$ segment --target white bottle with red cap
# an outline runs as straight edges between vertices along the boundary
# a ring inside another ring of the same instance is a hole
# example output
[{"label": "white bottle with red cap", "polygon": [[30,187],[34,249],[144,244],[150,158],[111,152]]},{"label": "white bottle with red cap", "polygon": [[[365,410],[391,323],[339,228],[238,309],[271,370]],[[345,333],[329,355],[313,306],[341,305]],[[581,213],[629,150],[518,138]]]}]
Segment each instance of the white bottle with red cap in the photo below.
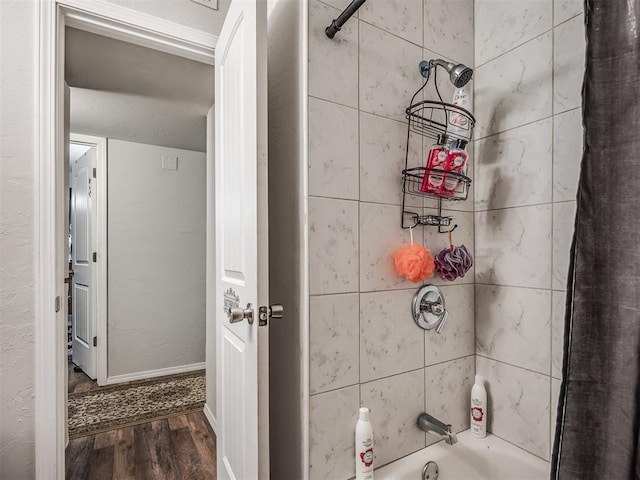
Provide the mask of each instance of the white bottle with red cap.
[{"label": "white bottle with red cap", "polygon": [[486,413],[487,397],[486,390],[484,385],[485,379],[480,375],[475,375],[475,382],[471,391],[471,401],[470,420],[471,432],[474,437],[481,438],[487,437],[486,436],[487,411]]},{"label": "white bottle with red cap", "polygon": [[369,416],[369,409],[365,407],[359,408],[359,418],[356,425],[355,434],[355,480],[373,480],[373,473],[374,469],[373,460],[373,431]]}]

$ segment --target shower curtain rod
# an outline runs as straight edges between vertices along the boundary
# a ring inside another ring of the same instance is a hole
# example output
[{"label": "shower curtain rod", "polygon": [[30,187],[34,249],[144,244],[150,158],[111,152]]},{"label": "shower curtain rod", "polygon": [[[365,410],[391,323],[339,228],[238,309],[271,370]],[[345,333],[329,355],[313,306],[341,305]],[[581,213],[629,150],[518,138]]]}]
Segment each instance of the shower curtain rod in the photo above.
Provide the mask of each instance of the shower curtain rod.
[{"label": "shower curtain rod", "polygon": [[343,25],[360,7],[367,0],[353,0],[337,18],[332,21],[330,25],[326,27],[325,32],[328,38],[334,38],[335,34],[340,30]]}]

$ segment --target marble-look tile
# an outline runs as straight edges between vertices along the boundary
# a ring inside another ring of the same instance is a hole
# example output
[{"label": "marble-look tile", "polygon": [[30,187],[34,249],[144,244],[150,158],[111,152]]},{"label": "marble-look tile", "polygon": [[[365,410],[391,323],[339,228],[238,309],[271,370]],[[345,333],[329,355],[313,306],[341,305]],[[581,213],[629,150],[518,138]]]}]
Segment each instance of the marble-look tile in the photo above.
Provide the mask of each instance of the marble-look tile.
[{"label": "marble-look tile", "polygon": [[423,369],[378,380],[361,385],[361,399],[362,405],[370,408],[374,437],[375,466],[379,467],[401,457],[425,447],[425,434],[416,425],[417,418],[424,410],[424,376]]},{"label": "marble-look tile", "polygon": [[553,198],[553,202],[576,200],[583,149],[583,137],[582,114],[581,107],[561,114],[553,116]]},{"label": "marble-look tile", "polygon": [[475,354],[474,323],[474,285],[451,285],[440,287],[444,296],[448,315],[447,321],[440,335],[433,330],[425,330],[425,365],[428,366],[469,355]]},{"label": "marble-look tile", "polygon": [[516,1],[494,0],[475,0],[475,41],[476,65],[480,66],[490,60],[536,37],[549,30],[552,25],[552,0],[522,0]]},{"label": "marble-look tile", "polygon": [[525,368],[548,375],[550,367],[551,331],[551,292],[547,290],[539,290],[528,288],[502,287],[490,285],[476,285],[476,353],[489,358]]},{"label": "marble-look tile", "polygon": [[[410,244],[410,234],[408,229],[401,229],[401,207],[387,205],[366,203],[360,202],[360,291],[388,290],[417,288],[417,285],[399,276],[396,271],[393,261],[393,253],[400,248]],[[413,229],[413,236],[416,243],[423,243],[423,231],[421,227]]]},{"label": "marble-look tile", "polygon": [[565,324],[566,302],[566,292],[558,291],[552,291],[552,334],[551,357],[551,374],[553,378],[561,379],[562,375],[564,348],[564,334]]},{"label": "marble-look tile", "polygon": [[576,201],[553,204],[553,279],[552,286],[554,290],[566,290],[570,258],[570,253],[574,230],[576,207]]},{"label": "marble-look tile", "polygon": [[310,340],[309,344],[310,368],[310,391],[312,395],[321,392],[335,389],[358,383],[359,377],[359,360],[358,356],[359,344],[359,294],[345,294],[343,295],[327,295],[310,297]]},{"label": "marble-look tile", "polygon": [[365,382],[423,367],[424,343],[424,337],[420,328],[415,323],[411,315],[411,306],[414,290],[385,291],[384,292],[364,293],[360,295],[360,381]]},{"label": "marble-look tile", "polygon": [[550,383],[550,377],[542,375],[517,367],[504,364],[481,356],[476,356],[476,373],[485,377],[488,400],[488,430],[506,440],[519,446],[527,451],[545,459],[549,459]]},{"label": "marble-look tile", "polygon": [[422,59],[422,48],[398,37],[370,25],[360,22],[359,74],[359,88],[360,110],[401,121],[405,120],[405,110],[409,103],[413,94],[423,82],[417,65]]},{"label": "marble-look tile", "polygon": [[[409,147],[408,168],[423,166],[422,139],[412,136],[413,141],[407,147],[407,125],[404,123],[361,112],[360,117],[360,201],[369,202],[402,205],[402,180],[401,171],[405,168],[406,152]],[[422,207],[422,197],[407,195],[406,205]]]},{"label": "marble-look tile", "polygon": [[[425,382],[426,398],[425,411],[447,424],[451,424],[455,433],[468,429],[470,425],[469,404],[470,392],[474,382],[475,368],[475,356],[472,355],[425,368]],[[438,439],[427,433],[427,440]]]},{"label": "marble-look tile", "polygon": [[476,200],[476,210],[485,210],[548,203],[552,200],[551,186],[552,168],[552,119],[548,118],[543,120],[491,136],[476,142],[475,188]]},{"label": "marble-look tile", "polygon": [[442,56],[453,59],[457,63],[462,63],[473,68],[474,62],[474,0],[424,0],[424,47],[438,53]]},{"label": "marble-look tile", "polygon": [[358,202],[352,201],[312,197],[309,200],[309,244],[310,294],[348,293],[358,291]]},{"label": "marble-look tile", "polygon": [[309,195],[317,196],[358,200],[359,194],[359,167],[358,110],[313,98],[309,98]]},{"label": "marble-look tile", "polygon": [[359,18],[363,21],[373,25],[387,32],[392,33],[409,41],[418,45],[422,45],[423,32],[422,13],[423,9],[422,0],[373,0],[363,4],[359,11]]},{"label": "marble-look tile", "polygon": [[[459,278],[452,282],[441,279],[436,272],[433,278],[426,280],[426,283],[431,283],[435,285],[449,285],[470,284],[474,283],[475,262],[474,241],[474,217],[473,213],[447,210],[442,211],[443,216],[448,216],[453,217],[450,227],[443,227],[446,229],[458,225],[452,235],[452,241],[455,246],[464,245],[467,249],[474,259],[474,265],[463,277]],[[439,233],[437,227],[424,226],[424,246],[431,250],[431,254],[435,256],[442,250],[450,247],[449,242],[449,236],[445,233]],[[425,208],[423,214],[437,214],[436,210]]]},{"label": "marble-look tile", "polygon": [[358,21],[354,18],[344,24],[341,30],[332,40],[325,35],[325,29],[340,13],[345,6],[342,1],[336,3],[340,4],[340,10],[328,6],[316,0],[310,0],[309,5],[309,89],[310,95],[353,107],[358,107]]},{"label": "marble-look tile", "polygon": [[552,453],[555,439],[556,424],[557,418],[557,414],[561,385],[561,380],[552,377],[551,382],[551,398],[550,421],[550,458]]},{"label": "marble-look tile", "polygon": [[548,289],[551,281],[551,222],[552,218],[551,205],[543,205],[505,209],[475,213],[476,246],[476,273],[475,280],[479,283]]},{"label": "marble-look tile", "polygon": [[321,479],[334,480],[339,478],[344,479],[353,477],[355,473],[354,431],[357,420],[359,404],[359,386],[355,386],[311,396],[310,400],[309,425],[310,429],[309,448],[309,477],[313,479]]},{"label": "marble-look tile", "polygon": [[581,92],[585,67],[585,31],[583,14],[560,25],[554,29],[553,68],[553,113],[555,114],[581,106]]},{"label": "marble-look tile", "polygon": [[584,0],[554,0],[554,25],[557,25],[584,12]]},{"label": "marble-look tile", "polygon": [[[475,138],[479,139],[488,135],[526,124],[550,116],[552,111],[552,36],[549,32],[476,69],[475,76],[475,111],[477,123],[475,130]],[[509,2],[518,8],[523,8],[516,2]]]}]

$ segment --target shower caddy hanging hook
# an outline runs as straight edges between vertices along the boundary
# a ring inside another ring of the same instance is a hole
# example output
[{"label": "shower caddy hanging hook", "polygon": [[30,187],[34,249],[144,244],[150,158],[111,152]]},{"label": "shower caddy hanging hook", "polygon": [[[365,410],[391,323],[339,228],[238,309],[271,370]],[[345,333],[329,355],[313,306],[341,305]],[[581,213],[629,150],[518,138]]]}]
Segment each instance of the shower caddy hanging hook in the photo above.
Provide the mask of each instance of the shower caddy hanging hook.
[{"label": "shower caddy hanging hook", "polygon": [[[475,119],[472,113],[461,107],[443,101],[437,85],[437,75],[438,67],[445,69],[449,75],[450,80],[457,88],[461,88],[471,79],[472,70],[464,65],[438,59],[420,62],[419,67],[421,74],[426,80],[414,94],[409,105],[405,111],[408,122],[405,167],[402,172],[403,188],[403,199],[401,225],[404,229],[420,225],[427,226],[437,226],[439,233],[452,232],[458,225],[454,225],[450,230],[443,230],[443,227],[450,227],[453,218],[442,214],[442,200],[458,201],[466,200],[471,179],[464,174],[452,171],[425,167],[417,167],[409,168],[408,163],[412,135],[422,138],[462,142],[470,141]],[[437,215],[417,213],[406,208],[407,196],[434,198],[438,201]],[[442,182],[446,180],[456,187],[441,194],[423,190],[424,177],[435,178]],[[431,77],[433,72],[435,88],[439,101],[424,100],[414,103],[416,98],[426,87]],[[448,128],[452,114],[465,119],[465,123],[468,127],[468,134],[464,137]]]}]

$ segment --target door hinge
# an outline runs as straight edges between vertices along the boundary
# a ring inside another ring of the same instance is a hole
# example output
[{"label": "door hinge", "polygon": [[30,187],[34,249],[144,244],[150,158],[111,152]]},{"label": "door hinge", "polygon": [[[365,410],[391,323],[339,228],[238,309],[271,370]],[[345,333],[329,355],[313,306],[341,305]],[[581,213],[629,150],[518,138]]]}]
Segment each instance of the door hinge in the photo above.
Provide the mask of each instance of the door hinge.
[{"label": "door hinge", "polygon": [[92,258],[93,256],[93,261],[94,263],[97,262],[97,252],[93,252]]},{"label": "door hinge", "polygon": [[97,169],[95,166],[92,171],[92,175],[95,180],[96,177]]},{"label": "door hinge", "polygon": [[61,300],[60,296],[57,296],[55,299],[55,311],[56,313],[60,311],[61,307]]},{"label": "door hinge", "polygon": [[95,335],[93,338],[93,346],[96,347],[97,347],[97,338]]}]

